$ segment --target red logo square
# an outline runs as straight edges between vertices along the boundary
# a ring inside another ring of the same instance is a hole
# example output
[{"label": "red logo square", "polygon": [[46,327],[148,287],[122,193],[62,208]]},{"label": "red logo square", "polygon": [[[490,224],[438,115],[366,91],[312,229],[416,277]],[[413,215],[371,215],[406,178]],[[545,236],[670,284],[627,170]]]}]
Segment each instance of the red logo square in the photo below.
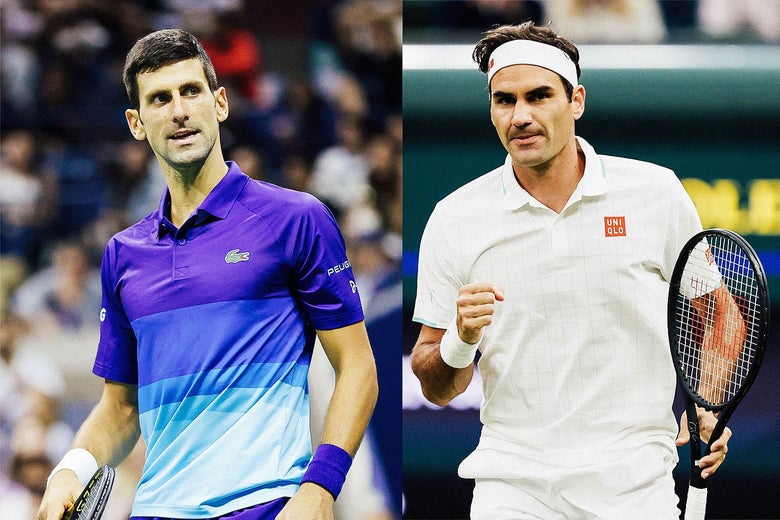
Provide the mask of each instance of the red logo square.
[{"label": "red logo square", "polygon": [[625,216],[604,216],[605,237],[614,237],[627,236],[626,221]]}]

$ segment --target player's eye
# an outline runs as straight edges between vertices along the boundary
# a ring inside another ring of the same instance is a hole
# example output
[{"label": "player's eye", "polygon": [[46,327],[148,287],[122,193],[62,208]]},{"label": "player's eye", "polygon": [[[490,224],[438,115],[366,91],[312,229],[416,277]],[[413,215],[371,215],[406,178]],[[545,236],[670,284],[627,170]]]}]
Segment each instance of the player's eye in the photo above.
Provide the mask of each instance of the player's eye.
[{"label": "player's eye", "polygon": [[545,92],[537,92],[530,94],[527,98],[529,102],[536,102],[541,101],[547,99],[551,97],[549,93]]},{"label": "player's eye", "polygon": [[193,85],[189,85],[185,87],[184,87],[182,91],[182,95],[187,96],[195,96],[199,94],[201,90],[197,86]]},{"label": "player's eye", "polygon": [[169,101],[170,101],[170,95],[165,93],[159,93],[155,94],[150,97],[150,101],[152,104],[156,104],[158,105],[163,104]]}]

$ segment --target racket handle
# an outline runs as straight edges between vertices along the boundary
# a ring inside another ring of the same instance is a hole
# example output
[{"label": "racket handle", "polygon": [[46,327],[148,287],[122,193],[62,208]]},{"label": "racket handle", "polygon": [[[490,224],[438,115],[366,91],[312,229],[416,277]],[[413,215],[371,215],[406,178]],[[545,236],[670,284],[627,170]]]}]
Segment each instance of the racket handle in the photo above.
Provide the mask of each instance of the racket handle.
[{"label": "racket handle", "polygon": [[689,486],[687,495],[685,515],[684,520],[704,520],[705,518],[707,497],[707,488],[700,488]]}]

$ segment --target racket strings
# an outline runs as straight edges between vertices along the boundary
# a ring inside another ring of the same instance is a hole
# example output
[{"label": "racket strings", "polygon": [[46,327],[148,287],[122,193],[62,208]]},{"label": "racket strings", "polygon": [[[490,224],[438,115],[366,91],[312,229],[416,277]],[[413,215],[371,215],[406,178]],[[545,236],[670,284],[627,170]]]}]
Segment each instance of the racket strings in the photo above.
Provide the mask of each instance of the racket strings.
[{"label": "racket strings", "polygon": [[677,332],[677,346],[681,367],[692,389],[704,400],[715,406],[724,404],[734,397],[745,382],[757,353],[758,335],[758,321],[761,314],[758,282],[752,264],[740,247],[726,237],[715,235],[692,250],[682,277],[676,306]]}]

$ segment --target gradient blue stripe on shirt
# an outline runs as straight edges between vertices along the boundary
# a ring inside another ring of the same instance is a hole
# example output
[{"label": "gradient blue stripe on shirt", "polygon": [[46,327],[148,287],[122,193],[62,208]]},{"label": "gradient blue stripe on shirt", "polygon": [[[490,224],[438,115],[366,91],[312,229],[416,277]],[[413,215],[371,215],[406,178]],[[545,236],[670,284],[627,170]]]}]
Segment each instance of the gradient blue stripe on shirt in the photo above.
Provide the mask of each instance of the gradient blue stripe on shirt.
[{"label": "gradient blue stripe on shirt", "polygon": [[[296,313],[294,301],[285,299],[250,300],[219,302],[178,309],[143,317],[133,321],[132,325],[138,341],[139,388],[164,379],[222,368],[257,363],[308,363],[308,355],[301,354],[313,344],[314,331],[305,329]],[[204,330],[203,323],[209,324]]]},{"label": "gradient blue stripe on shirt", "polygon": [[289,389],[296,388],[304,392],[307,387],[308,365],[283,364],[253,364],[214,370],[204,373],[183,376],[167,379],[139,388],[139,409],[143,410],[141,417],[153,416],[155,423],[165,427],[172,421],[185,421],[195,419],[198,414],[206,412],[234,413],[246,413],[252,401],[231,400],[226,398],[232,392],[245,389],[250,391],[255,397],[275,406],[287,406],[290,399],[283,394],[278,395],[270,390],[275,386],[284,385]]}]

